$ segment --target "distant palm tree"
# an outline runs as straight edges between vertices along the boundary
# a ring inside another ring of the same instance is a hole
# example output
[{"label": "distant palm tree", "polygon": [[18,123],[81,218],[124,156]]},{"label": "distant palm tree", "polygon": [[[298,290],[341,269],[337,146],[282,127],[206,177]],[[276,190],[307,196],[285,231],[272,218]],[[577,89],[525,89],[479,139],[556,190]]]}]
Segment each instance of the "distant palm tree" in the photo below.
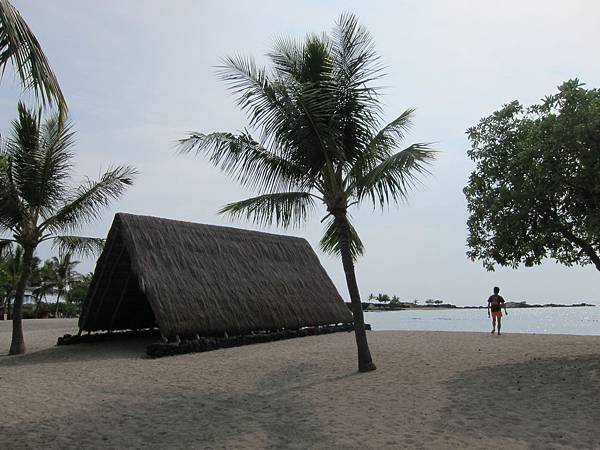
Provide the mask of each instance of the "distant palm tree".
[{"label": "distant palm tree", "polygon": [[65,293],[71,284],[79,278],[80,274],[74,270],[75,266],[81,261],[72,260],[72,253],[64,253],[57,257],[53,257],[51,260],[51,265],[53,274],[51,283],[54,289],[54,293],[56,294],[55,317],[58,317],[60,299]]},{"label": "distant palm tree", "polygon": [[22,329],[22,305],[25,291],[30,275],[35,250],[41,242],[52,240],[61,252],[87,252],[97,250],[103,245],[101,239],[61,235],[71,232],[99,217],[101,210],[123,194],[127,186],[131,184],[136,171],[130,167],[116,167],[103,174],[98,181],[88,180],[75,189],[69,185],[72,160],[73,133],[68,125],[63,126],[58,114],[54,114],[42,125],[39,115],[18,103],[18,119],[12,123],[12,136],[5,142],[0,152],[0,159],[5,160],[5,168],[0,173],[0,232],[11,233],[11,238],[0,239],[0,247],[16,243],[23,249],[23,267],[16,289],[13,312],[13,330],[10,354],[25,353]]},{"label": "distant palm tree", "polygon": [[55,102],[58,106],[61,117],[66,117],[67,104],[55,75],[38,41],[27,24],[13,5],[6,0],[0,0],[0,70],[3,74],[7,63],[12,62],[23,86],[28,89],[32,89],[36,97],[40,97],[43,104],[51,104]]},{"label": "distant palm tree", "polygon": [[11,245],[0,246],[3,250],[1,269],[2,274],[2,281],[1,285],[4,308],[3,308],[6,312],[8,321],[12,319],[12,300],[14,297],[17,283],[22,269],[23,253],[22,249],[18,247],[15,248]]},{"label": "distant palm tree", "polygon": [[368,199],[377,208],[405,199],[408,191],[435,156],[427,144],[417,143],[397,152],[405,132],[410,126],[413,109],[406,110],[390,123],[382,126],[382,105],[378,89],[371,84],[381,76],[382,67],[369,34],[352,15],[343,15],[337,23],[332,36],[309,36],[302,42],[282,38],[269,55],[273,65],[270,70],[258,68],[253,59],[234,57],[226,59],[221,74],[238,98],[238,105],[248,114],[250,125],[260,136],[255,140],[247,130],[236,134],[221,132],[208,134],[192,133],[180,142],[180,152],[208,155],[210,162],[245,185],[256,190],[259,196],[226,205],[220,212],[235,218],[242,217],[263,225],[275,224],[286,227],[302,224],[314,210],[316,202],[323,203],[328,213],[323,220],[328,220],[321,244],[322,250],[341,255],[353,311],[360,372],[375,369],[367,342],[359,292],[353,262],[363,251],[363,245],[349,218],[347,209]]}]

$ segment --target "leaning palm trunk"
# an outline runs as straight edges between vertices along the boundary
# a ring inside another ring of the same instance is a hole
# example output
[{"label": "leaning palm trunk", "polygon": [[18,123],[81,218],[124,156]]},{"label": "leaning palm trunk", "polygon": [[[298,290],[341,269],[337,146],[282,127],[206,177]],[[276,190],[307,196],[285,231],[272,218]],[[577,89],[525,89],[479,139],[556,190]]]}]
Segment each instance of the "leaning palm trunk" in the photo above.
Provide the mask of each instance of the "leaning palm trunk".
[{"label": "leaning palm trunk", "polygon": [[25,290],[31,274],[34,249],[30,247],[24,249],[22,272],[16,288],[13,310],[13,323],[12,338],[9,353],[11,355],[21,354],[25,353],[25,345],[23,336],[22,319],[22,307],[24,298]]},{"label": "leaning palm trunk", "polygon": [[365,372],[377,369],[371,357],[366,335],[361,299],[355,274],[355,269],[350,248],[350,228],[346,211],[335,212],[335,222],[339,240],[340,252],[344,269],[346,281],[351,301],[354,320],[354,325],[355,335],[358,352],[358,364],[360,372]]}]

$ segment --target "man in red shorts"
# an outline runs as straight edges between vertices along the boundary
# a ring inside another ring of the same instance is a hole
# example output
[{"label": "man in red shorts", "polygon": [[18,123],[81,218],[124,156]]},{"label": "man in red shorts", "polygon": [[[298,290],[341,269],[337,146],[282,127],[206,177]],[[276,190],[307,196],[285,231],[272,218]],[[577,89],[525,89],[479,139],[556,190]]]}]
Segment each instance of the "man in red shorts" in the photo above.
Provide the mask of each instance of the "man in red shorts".
[{"label": "man in red shorts", "polygon": [[491,332],[494,335],[496,328],[496,320],[498,325],[498,335],[502,334],[501,333],[501,323],[502,311],[501,312],[502,306],[506,315],[508,315],[503,297],[499,295],[500,287],[494,287],[494,294],[488,298],[488,304],[487,308],[488,312],[488,317],[490,317],[490,311],[491,313],[492,322],[493,328]]}]

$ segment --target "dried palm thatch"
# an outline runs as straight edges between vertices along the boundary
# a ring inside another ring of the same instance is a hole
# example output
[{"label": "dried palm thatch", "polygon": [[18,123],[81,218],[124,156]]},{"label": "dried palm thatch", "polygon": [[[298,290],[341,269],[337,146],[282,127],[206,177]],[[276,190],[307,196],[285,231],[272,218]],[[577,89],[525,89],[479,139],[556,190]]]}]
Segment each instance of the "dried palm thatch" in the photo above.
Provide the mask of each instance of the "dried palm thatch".
[{"label": "dried palm thatch", "polygon": [[115,217],[103,252],[99,258],[79,322],[82,331],[106,331],[158,327],[164,337],[170,338],[200,335],[241,334],[257,330],[296,329],[300,327],[352,322],[352,317],[308,242],[304,239],[232,228],[191,223],[152,217],[118,213]]}]

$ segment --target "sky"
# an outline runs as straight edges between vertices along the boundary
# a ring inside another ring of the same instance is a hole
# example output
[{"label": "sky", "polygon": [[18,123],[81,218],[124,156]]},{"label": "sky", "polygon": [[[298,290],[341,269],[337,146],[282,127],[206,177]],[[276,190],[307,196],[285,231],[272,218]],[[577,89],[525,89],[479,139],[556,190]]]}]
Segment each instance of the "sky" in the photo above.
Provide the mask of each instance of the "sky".
[{"label": "sky", "polygon": [[[577,77],[591,88],[600,87],[600,61],[596,45],[600,40],[600,3],[595,1],[493,0],[335,1],[243,1],[67,0],[39,1],[12,0],[39,39],[65,93],[76,135],[76,161],[74,182],[96,177],[112,165],[132,165],[141,172],[127,194],[105,211],[101,220],[80,230],[82,235],[105,237],[116,211],[304,236],[312,245],[343,298],[349,299],[340,260],[317,250],[322,228],[320,211],[302,228],[283,231],[274,227],[259,228],[247,222],[233,222],[215,212],[223,205],[252,195],[200,157],[176,155],[176,141],[191,131],[241,131],[248,123],[215,71],[223,57],[235,55],[253,56],[261,64],[267,64],[266,54],[279,36],[303,37],[308,33],[328,32],[342,12],[354,12],[372,35],[386,69],[384,99],[385,118],[390,121],[408,107],[416,108],[414,126],[405,143],[433,142],[440,155],[421,185],[410,193],[409,202],[380,211],[366,204],[351,213],[367,250],[357,263],[356,270],[362,298],[372,293],[387,293],[408,301],[434,298],[460,305],[483,304],[496,284],[507,300],[536,303],[588,301],[600,305],[597,288],[600,275],[593,267],[563,267],[550,260],[536,268],[500,269],[490,272],[466,257],[467,207],[462,191],[474,166],[467,156],[466,129],[515,98],[527,106],[554,92],[559,83]],[[7,134],[19,98],[32,103],[31,94],[23,93],[9,69],[0,83],[0,132]],[[79,271],[93,270],[95,262],[89,258],[80,264]],[[51,249],[41,248],[39,256],[48,257]]]}]

